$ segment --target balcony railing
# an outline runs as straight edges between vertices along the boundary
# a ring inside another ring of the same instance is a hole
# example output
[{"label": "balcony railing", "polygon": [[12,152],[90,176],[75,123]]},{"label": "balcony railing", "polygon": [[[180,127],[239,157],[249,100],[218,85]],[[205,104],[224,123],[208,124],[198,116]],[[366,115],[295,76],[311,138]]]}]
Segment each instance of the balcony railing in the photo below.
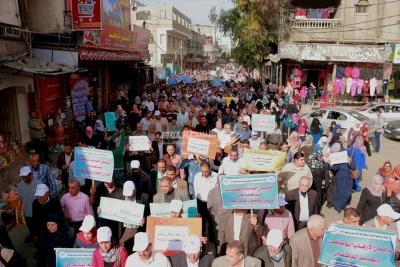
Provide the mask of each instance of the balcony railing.
[{"label": "balcony railing", "polygon": [[340,27],[342,24],[342,20],[340,19],[295,19],[292,23],[292,28],[295,29],[328,29]]}]

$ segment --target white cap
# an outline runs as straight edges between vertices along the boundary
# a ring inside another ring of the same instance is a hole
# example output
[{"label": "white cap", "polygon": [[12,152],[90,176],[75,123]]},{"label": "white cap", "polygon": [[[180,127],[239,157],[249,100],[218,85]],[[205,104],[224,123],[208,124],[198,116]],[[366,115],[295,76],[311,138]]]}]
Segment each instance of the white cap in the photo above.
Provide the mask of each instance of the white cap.
[{"label": "white cap", "polygon": [[183,202],[180,200],[175,199],[171,201],[170,206],[170,212],[181,212],[181,211],[183,207]]},{"label": "white cap", "polygon": [[49,189],[47,185],[43,184],[38,184],[36,188],[35,194],[34,195],[35,197],[40,196],[38,197],[44,196],[48,191],[49,193]]},{"label": "white cap", "polygon": [[400,213],[395,212],[392,207],[388,204],[382,204],[382,205],[378,207],[377,212],[378,215],[381,216],[389,217],[393,219],[393,220],[397,220],[400,219]]},{"label": "white cap", "polygon": [[132,196],[134,191],[135,191],[135,184],[131,181],[126,181],[123,186],[123,196],[128,196],[128,197]]},{"label": "white cap", "polygon": [[20,173],[19,176],[26,176],[30,174],[31,172],[31,167],[29,166],[25,166],[20,169]]},{"label": "white cap", "polygon": [[187,254],[195,254],[200,252],[201,244],[201,242],[199,237],[194,235],[191,235],[184,239],[183,244],[183,251]]},{"label": "white cap", "polygon": [[258,137],[258,133],[256,131],[252,131],[252,135],[257,135]]},{"label": "white cap", "polygon": [[131,165],[131,169],[140,168],[140,162],[137,160],[132,160],[130,164]]},{"label": "white cap", "polygon": [[96,224],[95,219],[93,215],[86,215],[84,218],[84,219],[80,228],[79,227],[79,231],[80,231],[84,233],[88,233],[89,232],[94,228]]},{"label": "white cap", "polygon": [[156,110],[154,113],[155,116],[160,116],[161,114],[159,110]]},{"label": "white cap", "polygon": [[141,252],[145,250],[146,250],[147,246],[148,248],[149,243],[150,243],[148,234],[144,232],[138,232],[140,233],[136,233],[134,240],[134,245],[132,249],[132,251],[137,251]]},{"label": "white cap", "polygon": [[105,226],[106,227],[100,227],[97,231],[97,239],[98,243],[104,242],[108,242],[111,241],[112,233],[111,229],[109,227]]},{"label": "white cap", "polygon": [[281,230],[277,229],[271,229],[268,234],[266,240],[266,245],[271,246],[275,248],[278,248],[281,244],[283,241],[283,235]]}]

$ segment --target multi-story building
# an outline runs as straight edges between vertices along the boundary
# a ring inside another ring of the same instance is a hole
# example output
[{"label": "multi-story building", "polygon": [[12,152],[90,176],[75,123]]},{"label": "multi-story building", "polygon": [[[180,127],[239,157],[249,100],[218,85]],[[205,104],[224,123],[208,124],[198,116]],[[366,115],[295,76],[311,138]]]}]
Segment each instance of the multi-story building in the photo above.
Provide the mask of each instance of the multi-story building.
[{"label": "multi-story building", "polygon": [[[340,6],[321,9],[306,9],[296,8],[290,11],[291,24],[288,37],[281,39],[279,46],[279,57],[283,66],[277,74],[281,82],[292,81],[296,88],[304,83],[308,84],[312,82],[322,88],[343,88],[344,79],[348,80],[345,92],[353,96],[359,95],[360,90],[356,91],[364,81],[365,87],[369,87],[369,82],[374,78],[379,81],[377,86],[381,87],[382,80],[393,78],[390,74],[396,70],[397,58],[393,58],[395,48],[400,42],[400,1],[384,0],[342,0]],[[351,83],[355,84],[351,91]],[[346,78],[351,78],[352,83]]]},{"label": "multi-story building", "polygon": [[[217,52],[229,54],[232,47],[232,42],[230,36],[226,35],[221,31],[219,27],[214,26],[210,25],[205,25],[203,26],[198,26],[199,31],[206,36],[206,44],[204,47],[204,52],[208,63],[211,64],[215,63],[217,59]],[[222,50],[217,51],[217,46]]]},{"label": "multi-story building", "polygon": [[142,25],[151,31],[152,38],[149,44],[150,64],[157,69],[161,69],[169,66],[175,73],[179,73],[186,69],[191,69],[200,67],[204,63],[203,54],[203,47],[205,40],[203,36],[192,27],[191,19],[185,15],[172,5],[161,5],[145,6],[138,4],[132,12],[132,23],[136,25]]}]

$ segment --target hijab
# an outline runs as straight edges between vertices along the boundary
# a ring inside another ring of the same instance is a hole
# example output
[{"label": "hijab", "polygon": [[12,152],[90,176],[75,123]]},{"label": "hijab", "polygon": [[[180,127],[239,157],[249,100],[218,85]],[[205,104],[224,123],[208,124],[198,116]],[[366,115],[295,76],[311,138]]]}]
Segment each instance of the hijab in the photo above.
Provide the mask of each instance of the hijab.
[{"label": "hijab", "polygon": [[394,178],[400,180],[400,164],[398,165],[396,165],[393,170],[393,174]]},{"label": "hijab", "polygon": [[388,164],[392,165],[391,164],[389,161],[386,161],[378,171],[378,174],[385,178],[386,179],[392,177],[394,172],[393,168],[391,166],[390,170],[386,171],[385,169],[385,165]]},{"label": "hijab", "polygon": [[384,191],[385,193],[385,187],[383,186],[383,182],[384,178],[380,175],[375,175],[372,180],[372,182],[370,186],[368,186],[368,188],[372,195],[379,197],[381,197],[383,193]]},{"label": "hijab", "polygon": [[311,135],[307,135],[305,138],[304,142],[301,145],[301,147],[312,147],[313,145],[313,137]]},{"label": "hijab", "polygon": [[295,152],[297,152],[300,147],[301,143],[301,141],[298,132],[294,131],[293,131],[288,138],[287,141],[290,147],[290,151]]},{"label": "hijab", "polygon": [[310,155],[308,163],[309,167],[313,169],[318,169],[323,168],[324,164],[323,157],[321,152],[315,152]]},{"label": "hijab", "polygon": [[86,129],[86,136],[90,138],[92,138],[93,134],[93,128],[89,126],[87,126]]}]

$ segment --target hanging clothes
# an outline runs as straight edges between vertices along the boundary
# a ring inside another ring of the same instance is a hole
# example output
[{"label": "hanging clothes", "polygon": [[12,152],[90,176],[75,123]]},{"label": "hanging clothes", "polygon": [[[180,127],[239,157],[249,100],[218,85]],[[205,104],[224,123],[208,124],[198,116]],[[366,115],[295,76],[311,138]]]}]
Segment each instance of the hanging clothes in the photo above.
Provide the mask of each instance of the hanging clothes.
[{"label": "hanging clothes", "polygon": [[340,93],[342,79],[340,78],[336,78],[335,81],[335,91],[337,94]]},{"label": "hanging clothes", "polygon": [[352,75],[352,69],[354,68],[347,66],[349,67],[345,67],[345,77],[351,77]]},{"label": "hanging clothes", "polygon": [[307,13],[306,9],[300,8],[296,8],[296,10],[295,17],[298,18],[304,18],[304,20],[307,16]]},{"label": "hanging clothes", "polygon": [[349,94],[350,94],[353,81],[353,79],[349,77],[347,78],[346,79],[346,93]]},{"label": "hanging clothes", "polygon": [[353,79],[357,79],[360,78],[360,68],[358,67],[353,67],[352,72],[352,77]]},{"label": "hanging clothes", "polygon": [[365,79],[363,89],[363,94],[364,96],[368,96],[370,88],[369,84],[369,80],[367,79]]},{"label": "hanging clothes", "polygon": [[358,83],[358,79],[353,79],[351,89],[351,96],[355,97],[354,96],[356,95],[357,91]]},{"label": "hanging clothes", "polygon": [[377,88],[377,81],[375,77],[373,77],[370,81],[370,95],[371,97],[375,96],[376,86]]},{"label": "hanging clothes", "polygon": [[358,81],[357,90],[357,95],[361,95],[363,90],[364,82],[364,80],[363,79],[359,79]]},{"label": "hanging clothes", "polygon": [[389,83],[388,79],[384,79],[382,82],[383,86],[383,94],[386,95],[387,95],[388,83]]},{"label": "hanging clothes", "polygon": [[378,95],[382,95],[383,89],[382,90],[383,85],[383,81],[382,80],[378,80],[377,82],[376,93]]},{"label": "hanging clothes", "polygon": [[344,67],[337,67],[336,70],[336,78],[340,78],[340,79],[344,77]]},{"label": "hanging clothes", "polygon": [[347,78],[343,77],[341,83],[341,89],[340,93],[343,94],[345,94],[346,88],[346,79]]}]

